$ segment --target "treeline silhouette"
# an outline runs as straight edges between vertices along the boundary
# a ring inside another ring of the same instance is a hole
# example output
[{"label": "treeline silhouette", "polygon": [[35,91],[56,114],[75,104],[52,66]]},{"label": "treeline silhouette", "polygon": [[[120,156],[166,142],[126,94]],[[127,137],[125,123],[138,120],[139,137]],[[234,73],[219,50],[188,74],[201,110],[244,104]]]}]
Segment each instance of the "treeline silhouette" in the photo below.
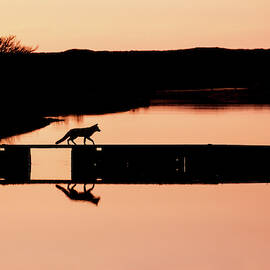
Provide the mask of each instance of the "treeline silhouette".
[{"label": "treeline silhouette", "polygon": [[[151,98],[155,97],[156,92],[171,89],[197,89],[230,87],[235,88],[244,87],[250,90],[246,97],[248,103],[270,103],[269,87],[268,66],[270,59],[270,50],[260,49],[249,50],[241,49],[206,48],[196,48],[191,49],[168,51],[102,51],[80,50],[75,49],[57,53],[46,53],[14,54],[0,53],[1,98],[2,104],[0,111],[1,115],[6,114],[38,116],[88,113],[101,113],[125,110],[148,105]],[[193,95],[188,99],[192,101]]]},{"label": "treeline silhouette", "polygon": [[100,112],[146,104],[150,97],[154,95],[156,90],[177,89],[187,89],[231,87],[246,87],[251,88],[258,87],[257,92],[261,88],[267,88],[269,84],[267,66],[270,59],[270,50],[257,49],[253,50],[235,50],[216,48],[197,48],[193,49],[170,51],[144,51],[114,52],[102,51],[98,52],[87,50],[70,50],[58,53],[35,53],[24,55],[12,55],[4,54],[0,55],[2,81],[5,81],[2,91],[8,103],[13,105],[16,100],[22,101],[21,109],[28,109],[32,112],[55,114],[94,112]]}]

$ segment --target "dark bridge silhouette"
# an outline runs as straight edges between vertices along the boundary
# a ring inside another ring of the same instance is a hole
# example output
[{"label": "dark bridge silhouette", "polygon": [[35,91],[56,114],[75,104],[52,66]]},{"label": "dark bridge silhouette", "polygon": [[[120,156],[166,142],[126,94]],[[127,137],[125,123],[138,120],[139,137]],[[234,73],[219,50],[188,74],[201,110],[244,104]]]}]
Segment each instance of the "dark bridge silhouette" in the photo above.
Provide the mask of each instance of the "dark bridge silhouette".
[{"label": "dark bridge silhouette", "polygon": [[[2,145],[0,148],[0,172],[1,184],[16,183],[82,183],[135,184],[139,183],[152,184],[172,183],[181,184],[205,183],[214,184],[218,183],[261,182],[268,182],[270,178],[270,171],[268,157],[270,153],[270,146],[251,146],[229,145],[100,145],[96,146],[88,145],[77,145],[73,146],[63,145]],[[31,148],[71,148],[71,180],[39,180],[31,179]]]}]

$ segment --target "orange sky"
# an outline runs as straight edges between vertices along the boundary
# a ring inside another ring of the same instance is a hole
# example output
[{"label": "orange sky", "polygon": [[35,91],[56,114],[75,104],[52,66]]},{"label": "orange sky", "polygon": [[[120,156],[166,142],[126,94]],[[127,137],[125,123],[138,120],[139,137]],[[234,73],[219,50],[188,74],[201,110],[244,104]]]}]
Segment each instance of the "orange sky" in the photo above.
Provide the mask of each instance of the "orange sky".
[{"label": "orange sky", "polygon": [[36,0],[0,0],[1,17],[0,17],[1,35],[15,34],[26,45],[39,45],[39,51],[60,51],[72,48],[84,48],[96,50],[129,50],[174,49],[201,46],[215,46],[231,48],[270,48],[270,0],[217,0],[195,0],[191,1],[185,0],[113,0],[48,0],[44,1]]}]

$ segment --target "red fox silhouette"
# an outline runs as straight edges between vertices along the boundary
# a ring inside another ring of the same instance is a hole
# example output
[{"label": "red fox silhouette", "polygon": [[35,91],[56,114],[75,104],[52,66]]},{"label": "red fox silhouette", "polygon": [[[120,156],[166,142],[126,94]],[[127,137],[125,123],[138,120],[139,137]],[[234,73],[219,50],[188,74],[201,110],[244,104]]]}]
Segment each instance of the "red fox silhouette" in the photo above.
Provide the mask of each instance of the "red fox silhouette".
[{"label": "red fox silhouette", "polygon": [[98,124],[93,125],[93,126],[85,128],[78,128],[70,129],[64,136],[64,137],[57,141],[56,140],[56,144],[58,144],[66,140],[67,138],[68,145],[71,140],[76,146],[76,144],[74,140],[75,139],[78,137],[84,137],[84,144],[86,144],[86,139],[90,140],[95,146],[94,140],[89,137],[92,136],[95,132],[99,132],[101,131],[98,126]]}]

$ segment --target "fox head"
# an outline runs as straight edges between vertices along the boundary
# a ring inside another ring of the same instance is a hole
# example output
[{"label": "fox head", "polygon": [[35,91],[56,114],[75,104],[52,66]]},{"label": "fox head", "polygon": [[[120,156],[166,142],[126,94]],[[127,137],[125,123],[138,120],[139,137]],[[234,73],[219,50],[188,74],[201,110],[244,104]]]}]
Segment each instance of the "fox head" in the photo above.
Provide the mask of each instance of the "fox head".
[{"label": "fox head", "polygon": [[98,124],[94,125],[96,131],[100,132],[101,131],[99,127],[98,128]]}]

